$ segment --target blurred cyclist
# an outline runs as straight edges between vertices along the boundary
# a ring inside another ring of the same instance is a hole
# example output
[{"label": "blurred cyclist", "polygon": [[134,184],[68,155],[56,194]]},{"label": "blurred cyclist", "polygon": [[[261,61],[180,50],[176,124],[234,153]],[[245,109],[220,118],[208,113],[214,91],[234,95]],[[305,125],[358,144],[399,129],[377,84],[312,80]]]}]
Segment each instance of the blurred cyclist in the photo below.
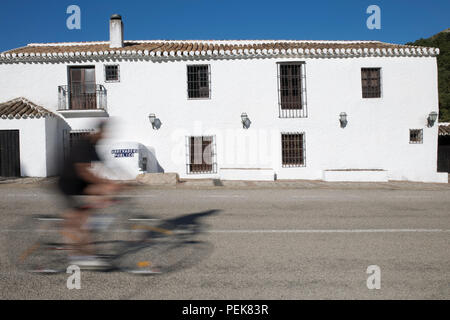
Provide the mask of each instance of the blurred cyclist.
[{"label": "blurred cyclist", "polygon": [[[83,267],[103,267],[108,265],[105,262],[99,259],[89,247],[90,239],[90,232],[84,227],[91,213],[92,209],[104,207],[112,203],[112,199],[104,196],[108,196],[118,192],[121,187],[118,183],[101,177],[92,172],[91,165],[94,162],[99,162],[100,158],[96,150],[96,146],[99,141],[104,138],[106,122],[101,122],[98,126],[98,130],[86,137],[83,137],[72,149],[68,157],[65,161],[63,171],[59,180],[58,186],[67,200],[70,208],[64,214],[65,221],[63,227],[62,233],[66,241],[73,246],[74,249],[69,257],[70,263]],[[91,197],[90,203],[81,203],[76,196],[102,196],[100,197]]]}]

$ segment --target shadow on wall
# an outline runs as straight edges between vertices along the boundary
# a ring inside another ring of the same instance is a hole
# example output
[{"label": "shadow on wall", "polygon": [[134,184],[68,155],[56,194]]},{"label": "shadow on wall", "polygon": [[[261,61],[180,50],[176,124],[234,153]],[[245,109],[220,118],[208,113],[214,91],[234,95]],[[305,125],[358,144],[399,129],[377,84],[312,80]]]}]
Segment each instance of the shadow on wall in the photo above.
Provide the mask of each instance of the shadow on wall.
[{"label": "shadow on wall", "polygon": [[157,160],[155,149],[144,145],[135,141],[113,141],[109,140],[96,146],[103,163],[101,164],[94,165],[94,169],[100,176],[111,179],[118,180],[130,180],[135,179],[138,175],[146,173],[164,173],[164,169]]},{"label": "shadow on wall", "polygon": [[69,142],[64,132],[70,132],[71,128],[64,118],[58,117],[57,129],[56,138],[57,136],[56,146],[56,150],[60,150],[57,152],[55,156],[57,157],[56,162],[58,167],[57,174],[61,174],[63,169],[65,157],[68,152],[69,148]]},{"label": "shadow on wall", "polygon": [[143,146],[144,150],[144,152],[147,156],[147,160],[141,159],[139,160],[143,162],[144,164],[146,160],[147,161],[147,165],[146,172],[149,173],[164,173],[165,171],[158,161],[156,156],[156,152],[154,148],[153,147]]}]

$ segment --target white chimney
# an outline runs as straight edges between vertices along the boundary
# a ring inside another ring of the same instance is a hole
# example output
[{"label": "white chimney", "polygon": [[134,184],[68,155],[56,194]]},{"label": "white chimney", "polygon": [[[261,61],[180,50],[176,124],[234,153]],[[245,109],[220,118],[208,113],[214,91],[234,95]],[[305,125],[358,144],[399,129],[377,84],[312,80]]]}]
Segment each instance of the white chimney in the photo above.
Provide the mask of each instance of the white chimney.
[{"label": "white chimney", "polygon": [[119,14],[115,14],[111,16],[110,21],[110,48],[122,48],[124,43],[123,42],[123,25],[122,18]]}]

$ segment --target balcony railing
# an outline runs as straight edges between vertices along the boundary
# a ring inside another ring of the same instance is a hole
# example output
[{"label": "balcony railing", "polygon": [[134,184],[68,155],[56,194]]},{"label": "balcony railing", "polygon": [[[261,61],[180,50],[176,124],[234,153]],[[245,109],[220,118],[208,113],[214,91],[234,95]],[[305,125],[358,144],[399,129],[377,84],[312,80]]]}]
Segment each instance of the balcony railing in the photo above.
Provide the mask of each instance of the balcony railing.
[{"label": "balcony railing", "polygon": [[58,110],[62,111],[67,110],[96,110],[98,109],[107,111],[107,92],[106,88],[102,85],[94,84],[73,84],[68,86],[67,85],[59,86],[58,89],[59,98],[58,105]]}]

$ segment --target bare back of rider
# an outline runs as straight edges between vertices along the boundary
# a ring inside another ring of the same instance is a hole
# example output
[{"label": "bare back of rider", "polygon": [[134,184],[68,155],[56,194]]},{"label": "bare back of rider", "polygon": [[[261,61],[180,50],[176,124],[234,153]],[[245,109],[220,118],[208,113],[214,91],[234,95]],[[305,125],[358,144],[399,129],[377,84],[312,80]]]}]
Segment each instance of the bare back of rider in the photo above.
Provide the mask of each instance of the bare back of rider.
[{"label": "bare back of rider", "polygon": [[57,185],[67,201],[69,209],[64,214],[65,221],[63,226],[62,233],[65,240],[73,249],[69,251],[72,264],[76,264],[82,267],[103,267],[105,263],[97,259],[93,250],[89,245],[91,242],[90,232],[84,227],[91,213],[91,210],[103,202],[103,206],[107,201],[105,197],[101,199],[103,200],[90,203],[84,203],[78,200],[80,196],[108,196],[118,191],[119,185],[109,180],[96,176],[91,170],[91,163],[101,161],[96,149],[96,144],[103,136],[103,126],[101,126],[99,132],[94,133],[83,139],[73,147],[64,165],[63,171]]}]

